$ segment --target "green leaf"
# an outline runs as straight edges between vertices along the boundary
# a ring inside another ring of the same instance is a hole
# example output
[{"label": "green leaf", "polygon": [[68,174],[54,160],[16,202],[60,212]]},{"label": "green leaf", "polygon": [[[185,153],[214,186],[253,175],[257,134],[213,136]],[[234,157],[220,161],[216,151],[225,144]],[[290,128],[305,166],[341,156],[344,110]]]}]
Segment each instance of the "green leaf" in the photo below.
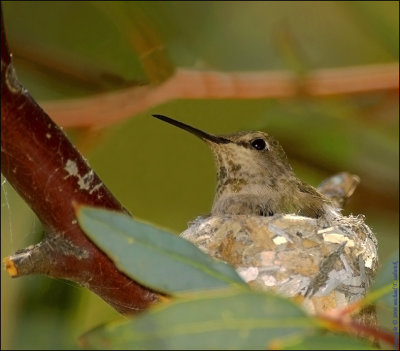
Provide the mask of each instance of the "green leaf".
[{"label": "green leaf", "polygon": [[265,349],[278,338],[288,338],[303,337],[314,328],[313,318],[306,315],[304,311],[288,299],[262,292],[239,289],[205,292],[199,295],[186,296],[164,304],[156,306],[145,313],[131,320],[109,324],[85,334],[81,339],[83,345],[88,348],[101,349],[107,348],[120,349]]},{"label": "green leaf", "polygon": [[184,239],[145,223],[141,223],[122,213],[101,209],[81,206],[78,210],[77,217],[82,228],[92,241],[103,250],[119,269],[133,279],[148,287],[161,292],[173,294],[197,290],[203,290],[235,286],[247,286],[232,267],[223,262],[215,260],[198,249],[195,245]]},{"label": "green leaf", "polygon": [[[399,273],[399,252],[397,251],[390,256],[385,262],[385,263],[379,272],[371,290],[366,297],[368,304],[377,300],[383,303],[387,306],[391,308],[396,305],[398,306],[399,296],[398,288],[399,289],[398,283],[399,279],[398,277]],[[396,304],[394,303],[396,300]]]},{"label": "green leaf", "polygon": [[347,335],[321,334],[319,335],[312,335],[305,338],[297,342],[293,343],[289,346],[283,346],[282,349],[285,350],[378,350],[374,347],[368,342],[359,338],[349,336]]}]

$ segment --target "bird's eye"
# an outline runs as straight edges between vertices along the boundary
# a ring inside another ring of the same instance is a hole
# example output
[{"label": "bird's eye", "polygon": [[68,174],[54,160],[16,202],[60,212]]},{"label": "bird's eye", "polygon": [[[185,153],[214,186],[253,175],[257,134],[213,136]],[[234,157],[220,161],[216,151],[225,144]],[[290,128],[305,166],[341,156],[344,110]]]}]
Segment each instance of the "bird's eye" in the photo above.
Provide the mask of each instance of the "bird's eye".
[{"label": "bird's eye", "polygon": [[258,150],[263,150],[267,148],[267,144],[266,144],[265,140],[261,139],[256,139],[252,141],[251,142],[252,147]]}]

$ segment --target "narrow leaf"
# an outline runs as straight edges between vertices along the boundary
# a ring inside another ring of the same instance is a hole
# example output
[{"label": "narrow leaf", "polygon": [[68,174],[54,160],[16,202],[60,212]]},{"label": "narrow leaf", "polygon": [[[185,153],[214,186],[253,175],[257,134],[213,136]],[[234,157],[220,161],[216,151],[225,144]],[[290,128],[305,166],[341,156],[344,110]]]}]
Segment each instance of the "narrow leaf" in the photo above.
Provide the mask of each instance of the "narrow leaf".
[{"label": "narrow leaf", "polygon": [[170,294],[175,294],[189,291],[221,288],[235,285],[246,286],[234,269],[227,264],[216,260],[205,254],[194,245],[188,241],[151,225],[139,222],[126,215],[116,212],[83,206],[78,209],[77,217],[82,228],[93,242],[103,250],[119,269],[133,279],[148,287],[158,291]]},{"label": "narrow leaf", "polygon": [[287,299],[263,292],[238,289],[208,292],[177,299],[172,302],[156,306],[145,313],[131,320],[114,323],[101,327],[84,335],[80,340],[85,347],[92,349],[104,349],[105,347],[115,349],[221,349],[266,349],[278,338],[301,338],[314,329],[313,319],[305,314],[303,310]]},{"label": "narrow leaf", "polygon": [[329,334],[323,333],[325,334],[313,335],[309,336],[297,342],[293,343],[289,346],[289,342],[287,340],[283,340],[282,344],[277,343],[276,346],[282,346],[278,348],[285,350],[377,350],[377,348],[372,346],[371,342],[356,337],[352,337],[347,335],[341,335]]}]

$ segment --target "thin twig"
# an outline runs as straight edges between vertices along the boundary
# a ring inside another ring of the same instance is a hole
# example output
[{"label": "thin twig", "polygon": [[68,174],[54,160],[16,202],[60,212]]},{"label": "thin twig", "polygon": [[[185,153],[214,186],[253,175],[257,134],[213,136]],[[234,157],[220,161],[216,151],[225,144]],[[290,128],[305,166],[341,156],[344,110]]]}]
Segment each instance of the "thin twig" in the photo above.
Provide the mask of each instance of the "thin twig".
[{"label": "thin twig", "polygon": [[211,71],[197,71],[185,69],[177,69],[171,77],[162,84],[153,86],[136,86],[121,90],[82,98],[58,101],[51,101],[42,103],[43,108],[54,118],[57,123],[66,127],[82,127],[101,128],[125,120],[150,108],[174,99],[250,99],[273,98],[286,98],[293,97],[299,94],[318,97],[345,94],[367,93],[377,91],[396,91],[399,87],[399,70],[398,63],[339,68],[318,69],[301,78],[290,72],[284,71],[226,73]]}]

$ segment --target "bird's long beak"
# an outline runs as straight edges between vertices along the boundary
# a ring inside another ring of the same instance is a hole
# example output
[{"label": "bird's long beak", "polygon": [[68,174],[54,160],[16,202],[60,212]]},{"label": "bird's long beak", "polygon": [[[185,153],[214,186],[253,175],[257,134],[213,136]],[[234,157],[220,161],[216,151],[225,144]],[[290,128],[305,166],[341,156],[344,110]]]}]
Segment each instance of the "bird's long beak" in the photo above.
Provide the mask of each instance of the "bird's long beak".
[{"label": "bird's long beak", "polygon": [[189,132],[193,134],[206,141],[210,141],[214,143],[221,144],[226,144],[231,142],[231,141],[223,137],[211,135],[207,133],[183,123],[170,118],[163,115],[155,114],[152,115],[152,116],[180,128]]}]

